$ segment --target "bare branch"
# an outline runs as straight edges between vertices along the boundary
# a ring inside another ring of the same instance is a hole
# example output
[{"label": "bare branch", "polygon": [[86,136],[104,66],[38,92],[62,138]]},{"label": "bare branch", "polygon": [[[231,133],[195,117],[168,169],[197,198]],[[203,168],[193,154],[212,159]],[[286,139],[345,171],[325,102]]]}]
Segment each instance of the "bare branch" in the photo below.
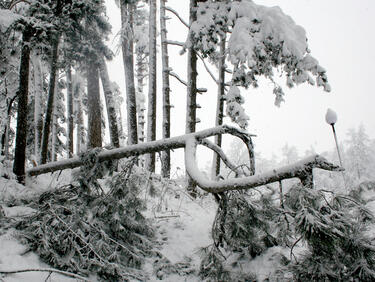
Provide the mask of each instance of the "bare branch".
[{"label": "bare branch", "polygon": [[0,273],[5,274],[11,274],[27,272],[42,272],[57,273],[66,276],[78,279],[84,281],[91,281],[86,278],[77,274],[76,274],[69,272],[59,270],[50,268],[32,268],[28,269],[24,269],[8,270],[0,270]]},{"label": "bare branch", "polygon": [[204,66],[206,70],[209,74],[216,84],[218,84],[218,82],[211,70],[209,69],[206,63],[201,55],[197,52],[197,55],[203,63]]},{"label": "bare branch", "polygon": [[183,24],[188,28],[190,28],[188,23],[183,19],[182,18],[178,13],[178,12],[173,9],[170,7],[165,7],[165,11],[166,10],[172,13],[179,19],[182,24]]}]

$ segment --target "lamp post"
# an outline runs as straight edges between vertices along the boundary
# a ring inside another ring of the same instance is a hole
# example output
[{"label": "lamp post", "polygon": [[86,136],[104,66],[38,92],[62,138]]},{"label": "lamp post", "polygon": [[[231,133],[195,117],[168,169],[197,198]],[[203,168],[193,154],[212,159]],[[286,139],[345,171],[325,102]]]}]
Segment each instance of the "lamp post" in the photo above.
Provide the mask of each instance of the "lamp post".
[{"label": "lamp post", "polygon": [[337,121],[337,115],[332,109],[328,108],[327,111],[325,118],[326,118],[326,122],[330,125],[331,125],[333,132],[336,145],[336,147],[340,164],[341,168],[342,166],[342,161],[339,148],[338,145],[337,137],[336,133],[335,128],[334,126]]}]

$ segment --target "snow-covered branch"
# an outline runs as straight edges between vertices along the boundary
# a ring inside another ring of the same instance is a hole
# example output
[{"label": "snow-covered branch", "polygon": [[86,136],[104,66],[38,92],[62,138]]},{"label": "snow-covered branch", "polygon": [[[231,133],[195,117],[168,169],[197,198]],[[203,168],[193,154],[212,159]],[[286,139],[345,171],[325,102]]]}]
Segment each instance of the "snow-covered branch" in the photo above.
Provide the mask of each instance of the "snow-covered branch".
[{"label": "snow-covered branch", "polygon": [[170,40],[166,40],[163,42],[169,45],[173,45],[182,47],[186,47],[184,43],[182,42]]},{"label": "snow-covered branch", "polygon": [[178,13],[178,12],[173,9],[170,7],[165,7],[165,11],[166,10],[174,14],[180,21],[180,22],[188,28],[189,28],[189,24],[183,19],[182,18]]},{"label": "snow-covered branch", "polygon": [[236,166],[228,159],[223,150],[219,146],[207,139],[203,139],[201,142],[201,144],[209,148],[219,155],[219,156],[222,160],[226,166],[234,172],[235,172],[236,176],[243,175],[242,171],[240,170],[238,166]]},{"label": "snow-covered branch", "polygon": [[[169,71],[169,75],[175,78],[182,84],[186,86],[187,86],[187,82],[185,81],[176,74],[176,73]],[[197,92],[201,94],[202,93],[208,92],[207,91],[207,89],[205,88],[197,88]]]},{"label": "snow-covered branch", "polygon": [[[118,159],[166,150],[171,149],[184,148],[188,139],[192,137],[196,140],[202,140],[206,138],[220,134],[229,134],[240,137],[244,140],[250,139],[252,135],[235,127],[224,125],[193,133],[170,138],[133,145],[130,145],[125,147],[104,151],[98,154],[98,158],[99,162],[104,161]],[[42,165],[28,169],[26,173],[30,176],[34,176],[42,174],[61,170],[65,169],[78,167],[83,165],[83,161],[78,157],[67,159]]]},{"label": "snow-covered branch", "polygon": [[326,159],[318,155],[315,155],[304,159],[293,164],[269,171],[258,175],[254,175],[246,177],[230,179],[221,181],[213,181],[206,178],[196,165],[196,147],[200,141],[191,136],[186,140],[185,155],[185,166],[189,175],[197,185],[207,192],[216,193],[232,190],[238,190],[247,189],[291,178],[299,178],[304,185],[312,186],[312,172],[313,168],[319,168],[331,171],[340,171],[344,170],[340,167],[328,162]]}]

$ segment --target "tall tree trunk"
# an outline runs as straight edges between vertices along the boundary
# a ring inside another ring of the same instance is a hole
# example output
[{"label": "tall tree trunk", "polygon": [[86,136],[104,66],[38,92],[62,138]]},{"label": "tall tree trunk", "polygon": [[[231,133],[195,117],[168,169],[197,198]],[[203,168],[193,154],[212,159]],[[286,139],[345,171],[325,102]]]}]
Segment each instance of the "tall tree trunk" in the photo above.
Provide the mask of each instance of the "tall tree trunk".
[{"label": "tall tree trunk", "polygon": [[[162,63],[162,80],[163,84],[162,88],[163,98],[163,119],[162,134],[165,139],[170,137],[170,112],[171,108],[170,101],[170,94],[169,71],[169,62],[168,51],[167,36],[166,17],[165,8],[166,0],[160,0],[160,17],[161,39]],[[171,166],[170,161],[170,150],[166,150],[161,153],[161,162],[162,166],[161,171],[162,176],[166,178],[170,178],[170,170]]]},{"label": "tall tree trunk", "polygon": [[145,140],[145,98],[143,90],[144,85],[145,71],[146,64],[145,61],[146,60],[143,53],[139,52],[137,55],[136,67],[137,85],[137,91],[136,95],[137,101],[137,109],[138,131],[138,138],[139,142],[144,142]]},{"label": "tall tree trunk", "polygon": [[107,111],[107,116],[108,120],[110,137],[112,146],[116,148],[120,147],[119,140],[119,134],[117,120],[116,110],[115,103],[113,97],[113,93],[110,82],[106,63],[103,57],[100,61],[99,68],[100,76],[103,88],[106,105]]},{"label": "tall tree trunk", "polygon": [[59,36],[55,35],[52,41],[52,51],[51,62],[50,66],[51,66],[49,86],[49,90],[47,104],[46,114],[44,122],[42,137],[41,156],[41,164],[45,164],[47,160],[48,145],[51,126],[51,122],[53,109],[54,105],[55,87],[56,81],[57,66],[58,54]]},{"label": "tall tree trunk", "polygon": [[[196,112],[197,104],[196,100],[197,92],[197,55],[192,45],[188,49],[188,58],[187,81],[187,97],[186,120],[186,128],[185,130],[186,134],[191,133],[196,131]],[[190,26],[197,19],[196,8],[197,4],[197,0],[190,0],[189,22]],[[195,197],[197,192],[196,185],[187,173],[187,188],[191,196]],[[192,42],[192,35],[190,35],[191,38],[189,38]]]},{"label": "tall tree trunk", "polygon": [[83,121],[83,114],[81,101],[81,97],[78,97],[77,101],[76,102],[77,119],[76,140],[76,154],[78,155],[81,153],[82,149],[82,140],[83,132],[84,128]]},{"label": "tall tree trunk", "polygon": [[[149,80],[148,103],[147,126],[147,140],[148,142],[152,141],[156,139],[156,92],[157,94],[156,67],[157,62],[156,55],[157,57],[156,50],[156,0],[149,0],[150,11],[149,16]],[[155,153],[150,153],[152,154],[147,155],[146,162],[146,169],[151,172],[155,172]]]},{"label": "tall tree trunk", "polygon": [[89,59],[87,63],[87,80],[88,116],[88,149],[90,149],[102,146],[101,123],[101,114],[100,97],[99,80],[99,76],[98,65],[94,62]]},{"label": "tall tree trunk", "polygon": [[18,181],[23,184],[25,183],[25,170],[26,150],[27,128],[28,127],[27,120],[27,114],[29,78],[30,50],[30,42],[32,35],[32,31],[30,27],[25,27],[22,38],[22,44],[20,64],[19,81],[18,98],[17,121],[15,153],[13,171],[17,177]]},{"label": "tall tree trunk", "polygon": [[126,92],[127,114],[128,139],[127,143],[129,144],[137,144],[138,140],[137,133],[137,122],[136,103],[136,99],[134,77],[134,68],[133,64],[134,60],[133,55],[133,14],[134,4],[126,4],[127,1],[121,0],[120,5],[121,11],[122,33],[122,43],[123,63],[125,72]]},{"label": "tall tree trunk", "polygon": [[[55,102],[53,106],[52,121],[51,143],[51,160],[52,162],[56,161],[57,157],[56,149],[57,135],[57,114],[56,112],[57,108],[56,103],[57,105],[57,101]],[[58,88],[57,84],[59,83],[56,83],[55,86],[55,93],[57,97],[58,92]]]},{"label": "tall tree trunk", "polygon": [[[225,36],[222,35],[220,45],[220,53],[218,69],[219,71],[218,89],[217,104],[217,108],[216,115],[215,126],[223,125],[224,110],[225,88],[225,46],[226,40]],[[212,170],[212,177],[213,179],[220,174],[220,164],[221,160],[219,155],[214,152]],[[222,141],[222,135],[215,135],[215,144],[221,147]]]},{"label": "tall tree trunk", "polygon": [[39,163],[41,140],[41,135],[43,127],[43,121],[41,104],[42,104],[41,96],[43,92],[43,77],[42,70],[41,66],[40,57],[36,55],[32,57],[34,69],[34,90],[35,88],[34,95],[34,154],[37,162]]},{"label": "tall tree trunk", "polygon": [[[41,157],[41,164],[45,164],[47,160],[47,156],[49,136],[50,131],[52,114],[54,101],[56,78],[57,67],[59,42],[60,38],[60,34],[54,34],[52,37],[52,42],[51,46],[52,52],[51,61],[50,68],[51,66],[50,76],[49,89],[47,105],[46,114],[43,130],[42,136]],[[58,18],[62,11],[62,0],[56,0],[56,8],[54,12],[55,17]]]},{"label": "tall tree trunk", "polygon": [[73,136],[74,130],[74,123],[73,102],[73,94],[72,77],[71,66],[67,66],[66,70],[67,84],[67,142],[68,156],[70,159],[73,155],[74,150],[73,146],[74,142]]}]

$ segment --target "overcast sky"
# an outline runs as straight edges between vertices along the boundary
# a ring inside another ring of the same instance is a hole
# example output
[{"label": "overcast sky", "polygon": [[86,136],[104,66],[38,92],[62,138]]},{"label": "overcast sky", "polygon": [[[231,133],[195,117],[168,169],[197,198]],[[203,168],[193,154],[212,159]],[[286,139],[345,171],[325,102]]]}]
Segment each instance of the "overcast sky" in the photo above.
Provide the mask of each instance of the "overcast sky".
[{"label": "overcast sky", "polygon": [[[271,84],[267,82],[261,83],[259,88],[246,90],[242,92],[246,100],[245,108],[250,118],[248,131],[257,134],[255,140],[256,150],[266,157],[274,153],[279,156],[281,147],[287,143],[297,147],[301,155],[313,146],[318,153],[332,149],[334,145],[330,127],[325,122],[325,114],[328,107],[337,112],[338,120],[336,127],[340,141],[345,139],[348,128],[358,127],[362,122],[371,138],[375,137],[375,97],[373,88],[375,53],[375,1],[371,0],[265,0],[256,0],[255,3],[267,6],[280,6],[282,10],[293,18],[296,23],[305,28],[311,53],[327,71],[329,82],[332,88],[331,94],[315,86],[304,85],[291,89],[284,87],[286,102],[279,108],[275,107]],[[202,107],[197,113],[202,122],[198,126],[198,130],[214,126],[216,106],[216,86],[202,68],[199,72],[199,87],[209,88],[209,92],[198,97],[198,102]],[[172,136],[184,134],[186,94],[186,88],[171,78],[172,88]],[[186,77],[186,57],[178,55],[181,48],[170,46],[170,64],[174,71],[182,77]],[[171,15],[172,20],[168,21],[169,40],[185,41],[187,29]],[[125,94],[125,86],[121,54],[110,64],[111,79],[117,82]],[[113,0],[107,0],[108,12],[114,35],[120,29],[120,13]],[[178,11],[184,19],[188,20],[188,1],[176,0],[169,0],[168,5]],[[115,39],[109,43],[114,50],[119,41]],[[158,122],[158,138],[161,138],[161,118]],[[161,117],[161,100],[157,108]],[[162,90],[159,83],[158,93]],[[211,66],[212,71],[217,71]]]}]

